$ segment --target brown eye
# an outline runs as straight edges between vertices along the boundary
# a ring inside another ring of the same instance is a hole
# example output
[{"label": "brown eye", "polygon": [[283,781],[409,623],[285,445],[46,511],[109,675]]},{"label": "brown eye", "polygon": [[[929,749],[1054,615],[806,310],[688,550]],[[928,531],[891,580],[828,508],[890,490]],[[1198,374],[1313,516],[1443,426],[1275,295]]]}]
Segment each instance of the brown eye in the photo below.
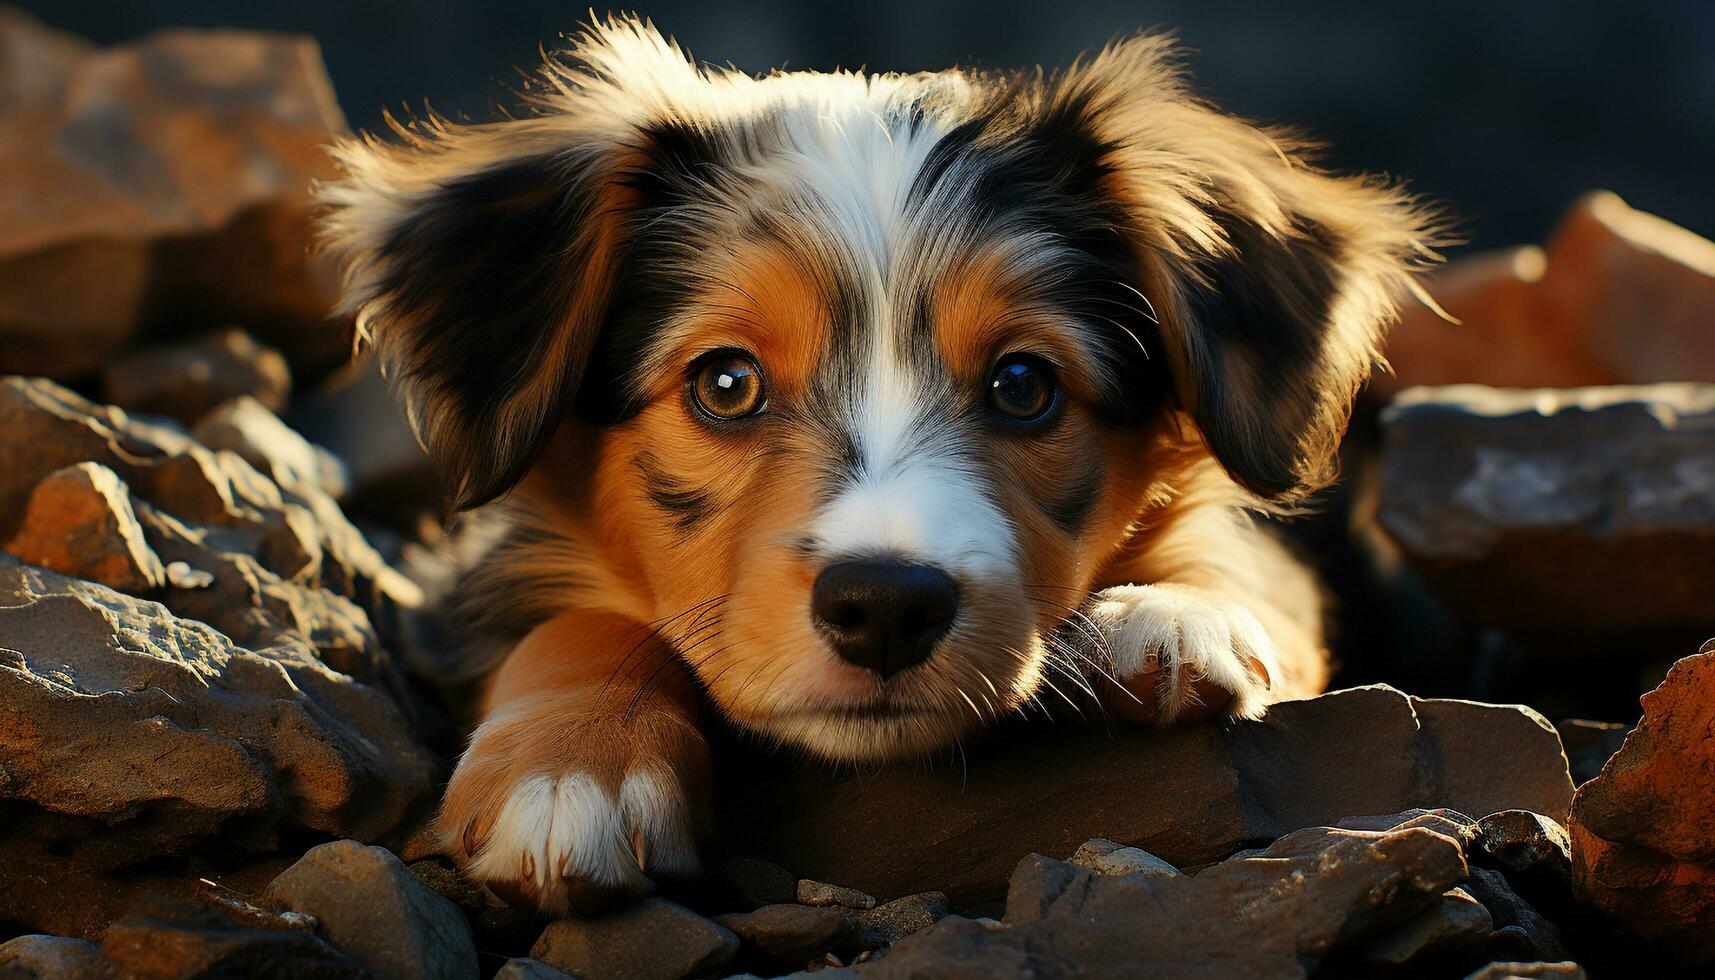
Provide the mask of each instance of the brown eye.
[{"label": "brown eye", "polygon": [[716,419],[732,420],[758,413],[765,405],[765,387],[758,367],[750,355],[737,351],[719,351],[706,357],[694,371],[691,381],[691,397],[701,411]]},{"label": "brown eye", "polygon": [[990,409],[1018,422],[1036,422],[1048,417],[1057,402],[1057,391],[1050,366],[1040,359],[1026,355],[1009,355],[998,363],[992,376],[988,398]]}]

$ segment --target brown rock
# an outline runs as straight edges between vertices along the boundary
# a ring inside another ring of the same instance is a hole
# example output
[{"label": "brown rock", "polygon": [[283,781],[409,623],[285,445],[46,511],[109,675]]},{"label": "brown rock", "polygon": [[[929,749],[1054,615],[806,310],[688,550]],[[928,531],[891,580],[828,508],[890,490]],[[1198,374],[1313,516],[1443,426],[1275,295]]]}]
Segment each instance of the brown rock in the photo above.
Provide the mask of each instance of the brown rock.
[{"label": "brown rock", "polygon": [[109,361],[102,373],[102,392],[107,401],[131,411],[169,417],[190,426],[216,407],[234,398],[250,397],[276,413],[284,408],[292,387],[288,363],[278,351],[259,344],[243,330],[229,329],[181,344],[145,348]]},{"label": "brown rock", "polygon": [[803,879],[796,882],[795,899],[798,903],[811,906],[838,906],[856,910],[866,910],[876,907],[876,898],[858,890],[808,879]]},{"label": "brown rock", "polygon": [[740,940],[724,927],[674,903],[658,898],[647,898],[633,907],[597,917],[560,920],[549,924],[530,951],[533,958],[584,980],[671,980],[713,972],[736,953]]},{"label": "brown rock", "polygon": [[1464,947],[1487,939],[1493,928],[1493,920],[1486,907],[1464,889],[1454,887],[1434,901],[1428,908],[1404,923],[1371,939],[1361,952],[1364,958],[1372,962],[1398,965],[1407,963],[1423,955]]},{"label": "brown rock", "polygon": [[84,940],[43,935],[26,935],[0,944],[0,977],[16,980],[106,980],[115,976],[112,966],[102,957],[98,946]]},{"label": "brown rock", "polygon": [[783,963],[801,963],[818,958],[831,951],[855,943],[859,928],[849,913],[838,907],[816,907],[794,904],[767,905],[751,912],[717,916],[714,921],[734,933],[744,945]]},{"label": "brown rock", "polygon": [[210,450],[234,452],[285,489],[300,493],[315,491],[336,499],[346,492],[348,479],[343,462],[326,450],[314,445],[283,423],[269,406],[249,396],[238,396],[199,416],[191,431],[192,437]]},{"label": "brown rock", "polygon": [[1544,250],[1531,246],[1477,256],[1451,264],[1426,282],[1427,290],[1461,325],[1448,324],[1426,307],[1409,305],[1400,323],[1390,332],[1387,354],[1394,371],[1375,378],[1375,390],[1385,396],[1413,385],[1475,383],[1506,387],[1573,387],[1694,380],[1715,382],[1715,345],[1707,326],[1715,317],[1715,244],[1653,215],[1632,209],[1613,193],[1595,192],[1573,202]]},{"label": "brown rock", "polygon": [[0,473],[0,541],[13,536],[33,486],[53,471],[88,461],[108,466],[130,487],[131,495],[187,523],[239,532],[226,538],[230,548],[244,551],[275,575],[308,587],[325,587],[365,607],[370,614],[387,619],[395,606],[420,603],[422,592],[388,565],[344,516],[332,497],[311,485],[283,488],[233,452],[213,452],[181,433],[134,419],[114,407],[96,405],[44,379],[0,378],[0,446],[9,464]]},{"label": "brown rock", "polygon": [[1300,828],[1328,825],[1352,813],[1392,813],[1416,807],[1448,807],[1471,814],[1521,808],[1563,818],[1573,793],[1558,738],[1550,724],[1529,709],[1411,698],[1389,688],[1370,686],[1277,705],[1260,721],[1162,730],[1032,726],[1012,739],[1002,733],[969,753],[968,767],[934,770],[905,766],[843,778],[811,770],[783,774],[777,759],[748,771],[739,759],[726,759],[723,832],[730,845],[818,878],[846,883],[883,899],[941,889],[959,906],[998,899],[1020,853],[1068,854],[1095,835],[1143,849],[1180,868],[1193,869]]},{"label": "brown rock", "polygon": [[[302,642],[243,648],[203,623],[177,618],[161,605],[0,558],[0,750],[0,792],[13,806],[0,853],[23,847],[27,864],[40,842],[54,842],[55,853],[87,870],[103,871],[166,855],[180,854],[217,836],[225,853],[271,848],[276,828],[376,839],[429,802],[438,778],[438,762],[418,741],[395,704],[382,693],[330,669]],[[0,919],[35,926],[41,895],[0,887]]]},{"label": "brown rock", "polygon": [[926,892],[903,897],[857,914],[856,919],[861,933],[860,943],[867,948],[876,948],[892,944],[939,921],[950,913],[950,906],[946,895],[940,892]]},{"label": "brown rock", "polygon": [[1243,978],[1304,977],[1331,951],[1353,946],[1423,911],[1466,874],[1458,837],[1465,831],[1446,817],[1428,815],[1384,832],[1307,829],[1281,839],[1256,858],[1232,858],[1191,877],[1149,878],[1133,875],[1099,878],[1085,869],[1033,855],[1014,882],[1031,896],[1008,896],[1008,925],[999,928],[952,916],[899,942],[882,958],[854,969],[862,977],[1122,977],[1136,975],[1140,963],[1161,976]]},{"label": "brown rock", "polygon": [[424,884],[389,851],[345,839],[313,848],[269,885],[268,901],[316,919],[318,934],[377,976],[460,980],[477,975],[477,956],[471,930],[459,908]]},{"label": "brown rock", "polygon": [[1534,650],[1573,652],[1610,649],[1616,641],[1635,647],[1645,639],[1695,643],[1715,628],[1715,611],[1704,583],[1715,581],[1715,385],[1661,384],[1642,387],[1563,390],[1506,390],[1467,386],[1415,389],[1399,396],[1384,414],[1385,443],[1380,472],[1378,520],[1454,615],[1467,622],[1497,627]]},{"label": "brown rock", "polygon": [[1476,842],[1482,853],[1502,868],[1510,877],[1539,878],[1549,887],[1562,892],[1570,883],[1570,840],[1566,829],[1557,821],[1542,815],[1522,810],[1509,810],[1490,814],[1479,821]]},{"label": "brown rock", "polygon": [[133,335],[205,330],[240,321],[308,371],[319,374],[342,362],[349,346],[343,329],[327,320],[335,291],[330,271],[311,257],[309,182],[332,174],[322,147],[345,128],[314,42],[306,37],[233,31],[169,30],[105,50],[93,50],[12,11],[0,23],[0,49],[32,51],[24,63],[0,74],[0,171],[8,175],[0,195],[0,371],[71,377],[95,371]]},{"label": "brown rock", "polygon": [[1170,864],[1139,848],[1125,846],[1103,838],[1093,838],[1080,846],[1070,859],[1070,863],[1088,868],[1099,876],[1110,876],[1128,874],[1139,874],[1149,877],[1176,877],[1180,872]]},{"label": "brown rock", "polygon": [[1574,802],[1570,827],[1574,881],[1579,897],[1596,905],[1607,916],[1693,965],[1715,962],[1715,790],[1715,653],[1704,653],[1678,661],[1658,688],[1642,697],[1643,718],[1598,778],[1582,785]]},{"label": "brown rock", "polygon": [[98,463],[82,463],[55,471],[44,478],[33,489],[16,534],[3,548],[24,562],[76,577],[88,579],[131,594],[145,594],[167,585],[167,574],[160,559],[146,541],[127,488],[113,471]]},{"label": "brown rock", "polygon": [[269,929],[236,924],[217,912],[205,908],[149,902],[109,927],[101,941],[101,953],[126,980],[215,980],[219,978],[268,975],[318,980],[358,980],[368,974],[356,963],[303,929]]}]

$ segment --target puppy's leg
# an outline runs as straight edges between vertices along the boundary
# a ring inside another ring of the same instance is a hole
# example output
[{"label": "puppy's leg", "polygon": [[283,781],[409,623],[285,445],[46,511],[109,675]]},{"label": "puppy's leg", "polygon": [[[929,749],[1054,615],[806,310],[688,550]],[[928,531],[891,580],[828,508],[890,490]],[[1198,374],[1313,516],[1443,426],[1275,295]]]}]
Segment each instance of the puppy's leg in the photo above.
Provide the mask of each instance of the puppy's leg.
[{"label": "puppy's leg", "polygon": [[1235,510],[1206,504],[1203,512],[1175,514],[1167,529],[1147,540],[1106,576],[1113,585],[1094,594],[1088,617],[1111,658],[1111,676],[1102,686],[1111,711],[1131,720],[1162,725],[1200,720],[1223,714],[1254,719],[1274,702],[1315,695],[1326,685],[1328,667],[1321,626],[1321,595],[1312,575],[1273,538]]},{"label": "puppy's leg", "polygon": [[439,830],[470,875],[512,903],[535,905],[552,914],[592,911],[647,891],[651,876],[688,874],[697,868],[694,829],[706,804],[709,782],[708,750],[698,727],[699,697],[671,648],[648,628],[609,614],[566,613],[539,626],[514,649],[492,680],[481,721],[450,782],[439,819]]}]

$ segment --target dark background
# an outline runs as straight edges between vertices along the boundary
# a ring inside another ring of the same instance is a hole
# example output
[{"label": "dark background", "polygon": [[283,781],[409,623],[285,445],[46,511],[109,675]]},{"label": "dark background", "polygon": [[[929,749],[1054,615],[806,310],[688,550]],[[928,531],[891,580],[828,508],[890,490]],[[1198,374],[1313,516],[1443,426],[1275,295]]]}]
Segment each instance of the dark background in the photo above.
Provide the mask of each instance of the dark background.
[{"label": "dark background", "polygon": [[[1064,63],[1114,37],[1148,27],[1172,28],[1197,52],[1192,63],[1200,90],[1230,110],[1263,120],[1299,125],[1332,144],[1334,165],[1406,176],[1417,190],[1453,205],[1474,248],[1541,241],[1573,195],[1600,186],[1708,236],[1715,236],[1715,1],[1674,0],[1597,3],[1543,0],[1437,3],[1144,0],[952,2],[886,0],[848,5],[743,0],[732,3],[656,0],[638,8],[701,59],[759,72],[771,67],[918,70],[961,64],[997,68]],[[581,0],[23,0],[21,5],[49,23],[107,44],[175,24],[310,32],[320,40],[341,101],[354,127],[376,126],[382,106],[431,104],[445,112],[486,116],[515,72],[588,15]]]}]

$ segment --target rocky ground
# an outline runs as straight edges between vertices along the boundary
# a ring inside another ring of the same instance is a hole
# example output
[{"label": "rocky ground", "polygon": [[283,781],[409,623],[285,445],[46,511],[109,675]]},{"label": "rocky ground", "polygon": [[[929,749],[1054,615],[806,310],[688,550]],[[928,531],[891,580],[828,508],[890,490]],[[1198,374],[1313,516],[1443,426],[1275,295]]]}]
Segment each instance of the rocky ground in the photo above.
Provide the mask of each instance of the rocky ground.
[{"label": "rocky ground", "polygon": [[1394,356],[1400,380],[1447,386],[1401,390],[1352,445],[1350,490],[1307,535],[1354,564],[1328,572],[1352,611],[1342,679],[1380,679],[1441,696],[1509,692],[1552,712],[1363,685],[1276,707],[1262,721],[1155,732],[1083,722],[1003,729],[961,759],[881,771],[831,772],[730,742],[719,747],[721,830],[703,876],[604,917],[548,922],[509,907],[463,878],[422,830],[457,746],[458,692],[443,685],[449,640],[434,611],[460,560],[441,529],[432,474],[372,373],[335,374],[349,340],[307,246],[306,180],[325,172],[313,148],[341,126],[311,41],[231,32],[170,32],[103,52],[0,9],[0,63],[0,175],[31,193],[0,196],[0,457],[0,977],[683,977],[816,971],[828,976],[1537,977],[1699,975],[1715,958],[1715,648],[1692,654],[1715,625],[1715,384],[1715,293],[1715,246],[1603,195],[1577,203],[1549,246],[1457,262],[1430,285],[1463,328],[1407,320]]}]

